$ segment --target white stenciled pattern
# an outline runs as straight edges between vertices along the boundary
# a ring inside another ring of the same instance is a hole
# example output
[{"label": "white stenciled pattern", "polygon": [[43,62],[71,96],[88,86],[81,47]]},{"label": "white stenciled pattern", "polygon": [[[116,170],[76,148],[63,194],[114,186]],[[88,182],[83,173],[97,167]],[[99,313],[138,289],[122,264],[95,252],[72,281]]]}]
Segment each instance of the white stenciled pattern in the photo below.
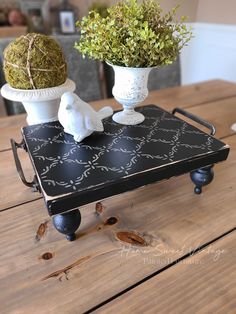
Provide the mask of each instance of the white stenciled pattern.
[{"label": "white stenciled pattern", "polygon": [[[97,136],[97,141],[90,139],[79,144],[75,142],[71,136],[65,135],[62,128],[59,123],[51,123],[28,127],[25,135],[27,143],[30,147],[35,164],[40,165],[36,167],[39,172],[38,174],[44,187],[59,188],[69,192],[86,190],[93,186],[99,185],[114,179],[115,177],[132,175],[139,169],[143,169],[148,168],[150,162],[156,167],[164,165],[169,162],[173,162],[181,156],[182,160],[187,157],[185,155],[191,156],[191,150],[202,152],[210,152],[212,149],[213,138],[210,136],[190,126],[185,122],[154,106],[149,106],[138,109],[146,114],[147,118],[143,124],[131,126],[122,126],[115,123],[110,119],[104,120],[104,125],[105,129],[104,133]],[[196,143],[192,138],[192,134],[196,140],[197,137],[202,139]],[[67,173],[71,169],[75,169],[68,176]]]},{"label": "white stenciled pattern", "polygon": [[[80,176],[76,177],[74,181],[73,186],[64,181],[60,181],[59,184],[60,185],[62,184],[67,188],[72,186],[74,190],[74,186],[80,185],[82,181],[90,175],[91,171],[97,168],[103,170],[107,171],[112,170],[105,166],[99,166],[98,162],[97,162],[100,157],[106,152],[110,152],[108,151],[112,149],[112,146],[116,143],[117,139],[124,130],[126,128],[124,127],[117,132],[118,133],[113,134],[113,139],[111,143],[109,144],[107,148],[102,148],[98,153],[93,155],[92,159],[87,161],[81,162],[83,161],[78,161],[67,158],[63,160],[66,162],[71,163],[75,162],[76,163],[84,166],[84,170],[81,174]],[[48,180],[46,175],[48,171],[41,173],[40,175],[42,179],[45,183],[51,184],[54,186],[58,185],[58,181],[51,180]],[[88,148],[86,144],[84,148],[91,149],[89,148]],[[83,147],[83,144],[81,144],[80,147]],[[55,160],[54,163],[55,165]]]}]

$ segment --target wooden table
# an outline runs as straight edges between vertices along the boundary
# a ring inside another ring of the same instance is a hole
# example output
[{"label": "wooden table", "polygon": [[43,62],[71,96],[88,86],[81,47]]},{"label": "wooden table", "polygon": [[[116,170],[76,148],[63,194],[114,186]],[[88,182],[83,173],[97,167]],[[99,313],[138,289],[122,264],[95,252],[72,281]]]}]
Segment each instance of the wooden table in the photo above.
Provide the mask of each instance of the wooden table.
[{"label": "wooden table", "polygon": [[[227,161],[215,166],[215,180],[199,195],[195,195],[188,175],[185,175],[102,200],[98,203],[92,203],[81,208],[82,222],[76,241],[70,243],[54,229],[42,199],[38,193],[34,193],[19,181],[14,164],[9,139],[21,140],[20,127],[25,124],[25,115],[1,118],[0,129],[0,158],[1,162],[0,175],[0,231],[0,313],[81,313],[85,312],[110,313],[235,313],[236,305],[236,235],[235,231],[236,211],[236,135],[229,127],[236,121],[236,84],[217,80],[178,88],[174,88],[151,93],[145,104],[155,103],[168,110],[178,106],[198,115],[214,124],[217,130],[216,136],[232,147]],[[32,165],[23,151],[21,157],[24,169],[29,180],[33,178]],[[117,110],[114,100],[94,102],[94,108],[99,108],[105,104],[111,104]]]}]

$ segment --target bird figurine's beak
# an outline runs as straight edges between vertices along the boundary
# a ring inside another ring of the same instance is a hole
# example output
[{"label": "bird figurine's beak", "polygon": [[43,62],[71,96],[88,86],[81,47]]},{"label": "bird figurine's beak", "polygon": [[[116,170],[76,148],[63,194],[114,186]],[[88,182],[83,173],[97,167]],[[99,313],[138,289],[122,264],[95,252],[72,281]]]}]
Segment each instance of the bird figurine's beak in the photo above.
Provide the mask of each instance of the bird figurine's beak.
[{"label": "bird figurine's beak", "polygon": [[73,107],[69,104],[67,104],[65,108],[67,110],[73,109],[71,108]]}]

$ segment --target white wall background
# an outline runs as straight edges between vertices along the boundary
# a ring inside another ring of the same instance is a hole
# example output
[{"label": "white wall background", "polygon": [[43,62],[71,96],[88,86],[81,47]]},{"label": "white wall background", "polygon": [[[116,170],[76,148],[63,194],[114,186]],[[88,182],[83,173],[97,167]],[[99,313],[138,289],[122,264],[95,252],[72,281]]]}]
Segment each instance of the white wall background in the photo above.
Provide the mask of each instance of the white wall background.
[{"label": "white wall background", "polygon": [[197,5],[196,19],[195,22],[205,22],[209,23],[228,24],[236,24],[236,1],[234,0],[192,0],[188,2],[192,3],[196,1],[198,2]]},{"label": "white wall background", "polygon": [[194,38],[190,41],[188,46],[184,48],[181,54],[181,62],[182,84],[189,84],[201,81],[213,79],[224,79],[230,81],[236,82],[236,25],[215,24],[201,23],[192,23]]}]

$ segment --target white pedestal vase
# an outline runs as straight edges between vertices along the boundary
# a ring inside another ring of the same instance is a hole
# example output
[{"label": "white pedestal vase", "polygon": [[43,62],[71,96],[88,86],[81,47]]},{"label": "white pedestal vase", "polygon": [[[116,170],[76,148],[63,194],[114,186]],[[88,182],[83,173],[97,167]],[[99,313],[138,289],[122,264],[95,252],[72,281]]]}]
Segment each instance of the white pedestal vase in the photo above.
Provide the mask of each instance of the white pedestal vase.
[{"label": "white pedestal vase", "polygon": [[114,68],[115,76],[115,83],[113,88],[112,93],[114,97],[123,107],[123,111],[114,114],[112,118],[115,122],[126,125],[135,125],[143,122],[145,118],[141,113],[135,112],[134,107],[144,101],[148,95],[148,91],[147,87],[148,79],[149,74],[152,68],[137,68],[118,66],[107,63]]},{"label": "white pedestal vase", "polygon": [[58,111],[60,103],[61,96],[67,91],[74,92],[75,88],[76,88],[75,84],[71,79],[67,79],[65,83],[61,85],[54,87],[42,89],[25,90],[12,88],[9,84],[5,84],[1,89],[1,93],[3,97],[12,101],[18,101],[22,103],[27,113],[27,123],[30,125],[49,122],[58,120]]},{"label": "white pedestal vase", "polygon": [[236,123],[234,123],[231,127],[231,128],[235,133],[236,131]]}]

